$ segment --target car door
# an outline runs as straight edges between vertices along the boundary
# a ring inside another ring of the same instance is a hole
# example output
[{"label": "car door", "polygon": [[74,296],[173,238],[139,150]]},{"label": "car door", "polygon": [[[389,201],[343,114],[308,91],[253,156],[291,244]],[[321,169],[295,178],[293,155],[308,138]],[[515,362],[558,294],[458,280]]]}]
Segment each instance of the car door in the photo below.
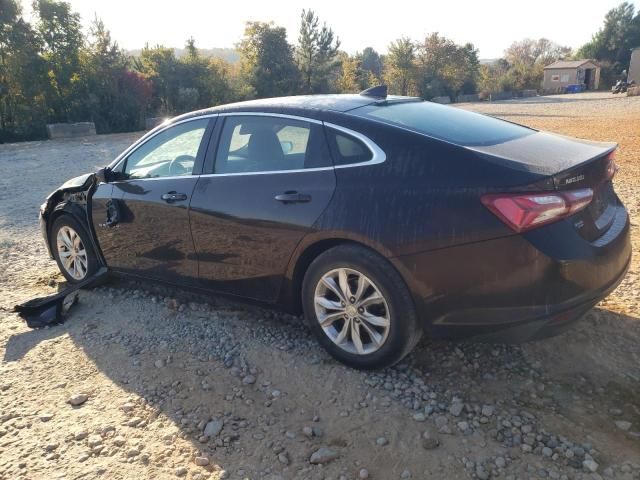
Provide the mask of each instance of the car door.
[{"label": "car door", "polygon": [[280,290],[285,270],[294,250],[302,238],[313,229],[314,223],[327,206],[334,192],[336,180],[322,125],[319,121],[266,114],[221,115],[208,153],[204,171],[195,188],[190,205],[191,227],[199,262],[199,282],[202,287],[217,291],[267,302],[275,301]]},{"label": "car door", "polygon": [[94,226],[102,252],[109,267],[114,270],[175,283],[195,283],[197,276],[197,261],[190,231],[188,205],[200,171],[211,128],[210,123],[216,119],[200,117],[172,125],[154,135],[132,150],[114,169],[113,175],[120,180],[100,185],[92,198],[92,214]]}]

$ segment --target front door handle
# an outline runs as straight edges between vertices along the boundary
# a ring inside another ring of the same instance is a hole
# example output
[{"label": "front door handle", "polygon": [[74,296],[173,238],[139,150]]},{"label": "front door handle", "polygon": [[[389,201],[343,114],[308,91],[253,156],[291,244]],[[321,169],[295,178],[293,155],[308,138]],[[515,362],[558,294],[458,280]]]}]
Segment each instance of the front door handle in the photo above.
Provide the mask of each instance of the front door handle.
[{"label": "front door handle", "polygon": [[306,203],[311,201],[311,196],[306,194],[302,194],[294,191],[288,191],[283,194],[275,195],[275,200],[282,202],[286,204],[291,203]]},{"label": "front door handle", "polygon": [[171,191],[162,195],[161,194],[161,199],[167,202],[168,203],[172,203],[178,201],[183,201],[187,199],[187,195],[183,193],[178,193],[174,191]]}]

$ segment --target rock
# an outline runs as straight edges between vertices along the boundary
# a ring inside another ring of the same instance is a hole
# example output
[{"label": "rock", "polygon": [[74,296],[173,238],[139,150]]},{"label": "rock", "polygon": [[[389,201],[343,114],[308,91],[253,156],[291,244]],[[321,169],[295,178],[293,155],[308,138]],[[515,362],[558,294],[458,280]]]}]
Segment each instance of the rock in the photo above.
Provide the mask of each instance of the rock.
[{"label": "rock", "polygon": [[476,469],[476,475],[479,480],[488,480],[489,478],[489,473],[485,471],[483,467],[482,466],[478,466]]},{"label": "rock", "polygon": [[494,411],[494,406],[490,405],[484,405],[482,408],[481,412],[482,416],[489,417],[493,415]]},{"label": "rock", "polygon": [[365,480],[369,478],[369,473],[367,469],[364,468],[359,471],[358,478],[362,480]]},{"label": "rock", "polygon": [[128,402],[121,406],[121,409],[125,412],[130,412],[134,410],[135,406],[135,404]]},{"label": "rock", "polygon": [[439,440],[436,436],[432,435],[429,431],[425,431],[422,436],[422,444],[423,448],[427,450],[431,450],[437,448],[440,444]]},{"label": "rock", "polygon": [[195,457],[194,462],[197,466],[205,466],[209,465],[209,458],[207,457],[201,456],[197,456],[199,457]]},{"label": "rock", "polygon": [[51,442],[53,443],[49,443],[45,446],[45,450],[48,452],[50,452],[56,450],[59,446],[59,444],[55,442]]},{"label": "rock", "polygon": [[211,438],[216,437],[219,435],[223,428],[224,423],[222,419],[214,418],[206,424],[204,429],[203,434]]},{"label": "rock", "polygon": [[426,421],[426,416],[424,413],[420,412],[413,414],[413,420],[417,422],[422,422]]},{"label": "rock", "polygon": [[137,426],[143,421],[142,418],[138,417],[133,417],[127,421],[127,425],[131,427],[135,427]]},{"label": "rock", "polygon": [[454,416],[459,416],[462,412],[464,408],[464,404],[460,402],[456,402],[452,403],[449,409],[449,412]]},{"label": "rock", "polygon": [[542,451],[543,456],[547,457],[551,457],[553,453],[552,449],[548,447],[544,447],[543,446]]},{"label": "rock", "polygon": [[583,468],[587,471],[593,473],[597,471],[599,466],[597,462],[596,462],[592,459],[588,458],[590,459],[585,459],[582,463]]},{"label": "rock", "polygon": [[313,429],[310,427],[308,426],[304,426],[302,430],[303,433],[306,437],[311,438],[313,435]]},{"label": "rock", "polygon": [[411,472],[407,469],[405,469],[401,474],[401,478],[404,479],[410,479],[411,477]]},{"label": "rock", "polygon": [[384,446],[388,445],[389,442],[388,441],[385,437],[378,437],[376,440],[376,444],[379,446]]},{"label": "rock", "polygon": [[312,464],[325,464],[331,462],[339,457],[338,453],[326,447],[322,447],[317,450],[310,455],[309,462]]},{"label": "rock", "polygon": [[93,448],[94,447],[102,444],[102,438],[101,436],[96,434],[92,434],[92,435],[88,437],[88,441],[87,442],[89,446],[89,447]]},{"label": "rock", "polygon": [[140,453],[138,449],[136,448],[130,448],[127,452],[127,457],[131,458],[136,456]]},{"label": "rock", "polygon": [[67,401],[67,402],[73,406],[79,406],[85,403],[88,399],[88,395],[87,394],[79,393],[81,394],[76,394],[70,397]]},{"label": "rock", "polygon": [[284,464],[285,465],[289,465],[289,458],[287,453],[285,452],[280,452],[277,457],[280,463]]},{"label": "rock", "polygon": [[115,445],[118,447],[122,447],[126,442],[125,438],[121,436],[116,436],[113,440],[114,445]]},{"label": "rock", "polygon": [[159,359],[155,361],[154,364],[156,368],[161,368],[165,366],[165,364],[164,360],[160,359]]},{"label": "rock", "polygon": [[183,477],[184,476],[188,473],[188,469],[185,467],[179,467],[175,469],[175,475],[179,477]]},{"label": "rock", "polygon": [[616,427],[621,430],[626,431],[630,430],[632,423],[628,421],[620,420],[616,420],[615,423]]},{"label": "rock", "polygon": [[504,457],[498,456],[495,460],[495,464],[497,468],[504,468],[506,465],[506,461]]},{"label": "rock", "polygon": [[242,379],[242,383],[246,385],[251,385],[255,383],[256,381],[256,377],[252,375],[247,375]]},{"label": "rock", "polygon": [[279,390],[276,389],[271,392],[271,396],[274,398],[277,398],[281,396],[282,392]]},{"label": "rock", "polygon": [[51,413],[43,413],[39,415],[39,419],[43,422],[47,422],[52,419],[54,415]]},{"label": "rock", "polygon": [[464,421],[462,421],[457,423],[458,429],[464,432],[465,431],[469,429],[469,425],[468,422]]},{"label": "rock", "polygon": [[85,430],[83,430],[76,432],[74,435],[74,439],[77,441],[83,440],[83,439],[87,438],[88,434],[89,433]]}]

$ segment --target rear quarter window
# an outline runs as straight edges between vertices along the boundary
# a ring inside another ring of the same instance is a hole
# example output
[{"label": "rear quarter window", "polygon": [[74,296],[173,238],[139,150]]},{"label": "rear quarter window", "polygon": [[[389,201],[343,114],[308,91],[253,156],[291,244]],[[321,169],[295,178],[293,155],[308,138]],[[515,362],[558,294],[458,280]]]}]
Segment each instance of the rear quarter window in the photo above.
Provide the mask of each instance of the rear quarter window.
[{"label": "rear quarter window", "polygon": [[353,110],[352,114],[413,130],[444,141],[464,146],[483,146],[501,143],[535,133],[535,130],[488,116],[464,110],[459,108],[446,106],[430,102],[406,102],[401,103],[382,105],[369,105]]},{"label": "rear quarter window", "polygon": [[350,135],[332,129],[328,129],[328,138],[335,166],[363,163],[372,160],[373,156],[373,152],[360,140]]}]

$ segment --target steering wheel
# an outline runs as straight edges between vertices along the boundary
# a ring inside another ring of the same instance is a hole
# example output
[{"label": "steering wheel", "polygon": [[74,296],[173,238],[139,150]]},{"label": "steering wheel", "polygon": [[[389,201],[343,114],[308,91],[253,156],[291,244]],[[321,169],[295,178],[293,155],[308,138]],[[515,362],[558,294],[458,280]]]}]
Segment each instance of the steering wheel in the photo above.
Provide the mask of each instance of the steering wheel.
[{"label": "steering wheel", "polygon": [[[179,175],[190,174],[192,170],[193,166],[195,162],[195,157],[188,155],[179,155],[170,162],[168,171],[169,175]],[[184,164],[183,162],[191,162],[190,166]],[[181,171],[176,171],[176,166],[180,167]]]}]

